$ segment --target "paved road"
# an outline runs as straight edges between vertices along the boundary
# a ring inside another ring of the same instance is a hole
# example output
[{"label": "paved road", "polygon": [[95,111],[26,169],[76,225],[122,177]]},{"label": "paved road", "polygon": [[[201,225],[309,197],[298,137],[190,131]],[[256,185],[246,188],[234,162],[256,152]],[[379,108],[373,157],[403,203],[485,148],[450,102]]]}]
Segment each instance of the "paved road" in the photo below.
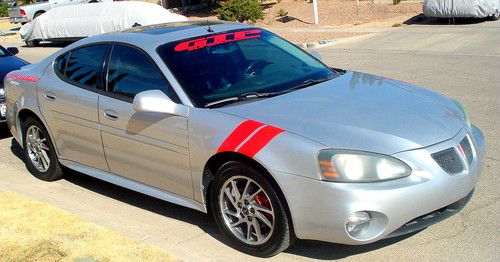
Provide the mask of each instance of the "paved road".
[{"label": "paved road", "polygon": [[[365,246],[346,246],[310,241],[299,241],[290,249],[270,260],[277,261],[330,260],[344,259],[348,261],[382,260],[401,261],[413,260],[436,261],[498,261],[500,256],[499,186],[498,171],[500,167],[500,21],[456,26],[409,26],[343,41],[332,47],[319,50],[326,62],[334,66],[377,74],[425,86],[445,94],[462,102],[469,114],[471,120],[484,131],[488,144],[487,163],[475,195],[469,205],[459,214],[443,222],[411,236],[388,240]],[[12,139],[0,134],[0,190],[16,191],[63,208],[93,222],[109,227],[132,238],[154,244],[169,251],[183,260],[237,260],[253,261],[258,259],[237,252],[225,245],[212,220],[204,214],[147,197],[73,172],[68,172],[67,179],[52,183],[47,183],[36,180],[26,171],[20,158],[20,148]],[[58,48],[21,49],[21,56],[30,61],[37,61]]]}]

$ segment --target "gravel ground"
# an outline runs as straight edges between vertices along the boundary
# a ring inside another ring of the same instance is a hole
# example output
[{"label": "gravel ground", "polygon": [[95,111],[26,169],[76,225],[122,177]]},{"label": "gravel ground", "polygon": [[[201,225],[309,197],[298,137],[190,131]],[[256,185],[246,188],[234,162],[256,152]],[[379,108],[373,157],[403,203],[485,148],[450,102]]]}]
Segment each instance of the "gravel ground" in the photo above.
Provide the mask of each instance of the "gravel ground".
[{"label": "gravel ground", "polygon": [[[359,6],[356,5],[356,1],[342,0],[318,0],[319,22],[319,26],[356,25],[400,17],[405,20],[421,13],[422,11],[422,3],[404,3],[396,5],[384,3],[380,4],[371,4],[371,1],[361,1]],[[280,27],[317,27],[313,23],[313,5],[311,2],[302,0],[284,0],[273,5],[265,10],[266,14],[265,20],[256,24],[260,26]],[[277,13],[281,8],[288,13],[288,17],[282,18],[277,17]]]},{"label": "gravel ground", "polygon": [[[301,43],[315,41],[336,39],[358,35],[361,33],[329,32],[310,32],[306,31],[296,32],[285,32],[281,29],[308,29],[336,27],[340,26],[345,27],[357,27],[372,26],[376,27],[385,26],[391,26],[394,24],[401,24],[405,21],[421,13],[422,9],[422,3],[404,3],[397,5],[384,3],[372,4],[370,0],[361,1],[358,7],[355,0],[318,0],[319,20],[319,25],[313,25],[313,4],[308,0],[281,0],[280,2],[272,1],[266,2],[265,12],[267,17],[262,21],[257,22],[256,26],[262,27],[273,31],[273,29],[280,29],[279,34],[291,41]],[[215,14],[195,13],[186,14],[190,20],[194,20],[217,19]],[[278,17],[277,12],[282,9],[289,14],[284,17]]]}]

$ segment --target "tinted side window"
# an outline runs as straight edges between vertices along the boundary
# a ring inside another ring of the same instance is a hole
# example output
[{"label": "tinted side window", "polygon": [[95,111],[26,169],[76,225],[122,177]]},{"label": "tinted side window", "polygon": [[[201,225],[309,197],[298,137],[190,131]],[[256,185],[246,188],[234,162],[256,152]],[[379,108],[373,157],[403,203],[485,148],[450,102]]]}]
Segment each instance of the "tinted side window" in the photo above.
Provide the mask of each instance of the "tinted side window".
[{"label": "tinted side window", "polygon": [[61,76],[65,74],[66,67],[68,58],[69,57],[69,53],[66,53],[66,54],[58,58],[55,63],[55,69]]},{"label": "tinted side window", "polygon": [[107,45],[94,45],[90,46],[71,51],[67,65],[65,75],[68,80],[76,82],[86,87],[93,88],[97,88],[98,86],[99,74],[101,69],[102,63],[106,53],[107,49]]},{"label": "tinted side window", "polygon": [[175,101],[177,102],[170,86],[157,67],[147,56],[137,49],[125,46],[115,45],[112,52],[108,72],[108,91],[123,95],[129,97],[133,97],[140,92],[150,90],[161,90]]}]

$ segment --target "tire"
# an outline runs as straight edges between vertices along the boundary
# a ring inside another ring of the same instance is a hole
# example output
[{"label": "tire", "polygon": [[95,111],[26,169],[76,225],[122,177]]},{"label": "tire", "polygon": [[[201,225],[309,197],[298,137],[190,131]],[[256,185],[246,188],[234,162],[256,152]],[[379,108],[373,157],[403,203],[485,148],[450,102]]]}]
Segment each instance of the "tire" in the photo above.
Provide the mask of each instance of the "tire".
[{"label": "tire", "polygon": [[39,46],[40,42],[40,40],[27,40],[29,41],[25,41],[26,46],[29,47],[35,47]]},{"label": "tire", "polygon": [[[238,162],[228,162],[218,170],[210,188],[210,205],[214,219],[223,235],[235,249],[248,254],[260,257],[271,257],[287,249],[296,240],[292,228],[291,221],[286,214],[284,206],[276,192],[268,181],[255,169],[245,164]],[[235,223],[239,225],[233,227],[228,224]],[[237,194],[234,190],[233,184],[238,189]],[[248,231],[250,227],[250,235],[243,233]],[[268,211],[263,212],[262,206]],[[259,193],[259,187],[263,192]],[[239,194],[243,197],[234,196]],[[244,191],[248,187],[247,193]],[[267,219],[267,224],[263,221]],[[257,237],[260,233],[261,238]]]},{"label": "tire", "polygon": [[[58,161],[54,146],[44,126],[36,119],[29,117],[26,120],[23,126],[23,143],[25,162],[27,168],[33,176],[44,181],[53,181],[61,179],[63,176],[63,171]],[[37,136],[34,136],[35,132],[39,132]],[[40,142],[35,141],[38,136]],[[40,155],[40,158],[36,157]]]}]

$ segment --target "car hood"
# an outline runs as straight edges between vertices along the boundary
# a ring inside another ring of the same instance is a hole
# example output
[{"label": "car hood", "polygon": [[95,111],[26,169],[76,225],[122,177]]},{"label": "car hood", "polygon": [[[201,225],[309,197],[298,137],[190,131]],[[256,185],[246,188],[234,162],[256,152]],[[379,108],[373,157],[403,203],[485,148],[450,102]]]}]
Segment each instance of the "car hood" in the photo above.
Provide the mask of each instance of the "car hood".
[{"label": "car hood", "polygon": [[463,119],[460,112],[451,100],[431,91],[386,78],[355,72],[346,72],[345,74],[332,80],[290,93],[275,97],[252,101],[242,104],[236,104],[216,109],[223,112],[244,118],[258,121],[281,128],[333,148],[359,150],[390,154],[431,145],[451,138],[459,132],[464,125]]},{"label": "car hood", "polygon": [[8,56],[4,57],[0,57],[0,87],[3,87],[3,80],[6,74],[7,74],[12,71],[17,70],[24,66],[30,64],[25,61],[17,57],[13,56]]}]

